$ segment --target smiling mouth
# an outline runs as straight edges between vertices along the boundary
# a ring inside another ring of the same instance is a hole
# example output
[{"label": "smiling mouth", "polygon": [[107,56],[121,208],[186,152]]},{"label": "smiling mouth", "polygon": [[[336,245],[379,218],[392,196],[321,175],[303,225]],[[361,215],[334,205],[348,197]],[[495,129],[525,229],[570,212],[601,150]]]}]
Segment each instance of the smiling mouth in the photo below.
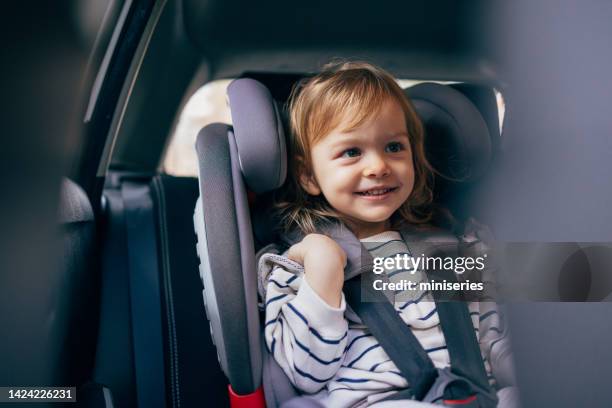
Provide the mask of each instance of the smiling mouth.
[{"label": "smiling mouth", "polygon": [[398,187],[392,187],[392,188],[368,190],[363,192],[356,192],[355,194],[362,196],[373,196],[371,197],[379,196],[383,196],[398,189]]}]

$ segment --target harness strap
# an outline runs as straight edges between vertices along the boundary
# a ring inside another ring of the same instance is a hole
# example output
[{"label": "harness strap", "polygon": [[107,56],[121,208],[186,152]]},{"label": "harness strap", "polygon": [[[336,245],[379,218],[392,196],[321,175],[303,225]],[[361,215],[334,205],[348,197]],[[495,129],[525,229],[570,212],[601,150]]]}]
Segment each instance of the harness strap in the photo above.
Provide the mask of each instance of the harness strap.
[{"label": "harness strap", "polygon": [[[368,328],[398,368],[403,376],[410,384],[410,388],[401,392],[402,396],[423,400],[439,377],[439,372],[414,334],[401,318],[383,292],[374,289],[374,276],[371,269],[373,262],[371,255],[348,229],[335,225],[329,225],[321,228],[347,252],[347,265],[345,272],[344,292],[347,302]],[[443,300],[434,290],[434,298],[450,356],[452,376],[463,377],[478,393],[477,397],[479,406],[486,407],[496,407],[497,399],[487,380],[483,362],[466,303]],[[427,232],[406,229],[400,232],[403,239],[409,246],[412,253],[433,255],[433,251],[441,252],[450,256],[456,256],[458,251],[458,239],[447,233],[434,230]],[[451,403],[455,404],[467,397],[464,386],[454,385],[450,382],[448,392]],[[449,276],[439,276],[450,281],[457,281],[451,271]],[[298,242],[302,237],[297,233],[289,243]]]},{"label": "harness strap", "polygon": [[[401,319],[393,307],[382,293],[373,289],[373,277],[371,273],[365,273],[345,281],[344,292],[348,303],[353,309],[372,333],[409,383],[414,397],[418,400],[422,400],[431,387],[437,376],[437,371],[427,354],[410,329]],[[362,289],[367,297],[374,301],[368,302],[361,301]]]},{"label": "harness strap", "polygon": [[[473,327],[466,301],[462,300],[461,292],[455,291],[446,291],[443,296],[439,291],[432,291],[450,359],[452,372],[461,377],[468,379],[473,387],[477,388],[479,393],[496,403],[496,397],[488,381],[479,346]],[[459,246],[456,238],[438,240],[435,234],[428,236],[416,236],[405,230],[400,233],[404,241],[409,243],[413,253],[424,254],[431,256],[457,256]],[[444,279],[450,282],[458,282],[455,273],[451,271],[429,271],[428,275],[437,279]],[[451,397],[462,397],[460,394]],[[449,393],[454,393],[451,387]]]},{"label": "harness strap", "polygon": [[484,392],[490,391],[490,387],[488,381],[477,340],[472,325],[467,306],[464,302],[450,301],[438,301],[436,298],[436,305],[451,362],[451,370],[456,374],[469,379]]}]

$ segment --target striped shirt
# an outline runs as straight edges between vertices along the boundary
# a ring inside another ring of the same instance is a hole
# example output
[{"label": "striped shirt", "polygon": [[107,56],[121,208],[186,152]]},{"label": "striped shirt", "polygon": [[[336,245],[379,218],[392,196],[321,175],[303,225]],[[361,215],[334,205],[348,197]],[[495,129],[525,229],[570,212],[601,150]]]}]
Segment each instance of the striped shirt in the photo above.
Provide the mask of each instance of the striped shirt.
[{"label": "striped shirt", "polygon": [[[367,405],[410,386],[390,359],[375,338],[346,303],[343,294],[340,307],[334,308],[321,299],[304,278],[302,266],[282,256],[267,254],[260,258],[260,291],[263,295],[266,319],[264,333],[267,348],[295,386],[306,394],[312,394],[326,406],[349,407]],[[451,365],[433,296],[427,291],[408,297],[397,292],[394,307],[406,325],[410,327],[436,367],[441,368]],[[479,342],[487,374],[491,383],[495,385],[495,364],[503,355],[504,361],[509,354],[501,319],[494,302],[470,302],[468,306],[476,336]],[[410,251],[397,231],[389,231],[361,240],[373,257],[390,257]],[[389,282],[399,281],[415,271],[408,270],[386,271]],[[421,271],[417,271],[421,279],[426,280],[426,275]],[[414,280],[416,275],[411,275],[409,280]]]}]

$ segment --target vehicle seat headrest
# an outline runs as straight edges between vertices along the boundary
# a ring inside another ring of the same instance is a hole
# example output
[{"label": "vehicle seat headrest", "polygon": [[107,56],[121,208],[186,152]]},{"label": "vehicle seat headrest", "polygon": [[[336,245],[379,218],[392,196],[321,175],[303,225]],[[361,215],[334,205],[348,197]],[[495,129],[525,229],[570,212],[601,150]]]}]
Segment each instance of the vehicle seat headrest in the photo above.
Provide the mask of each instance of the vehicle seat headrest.
[{"label": "vehicle seat headrest", "polygon": [[[433,83],[422,83],[405,90],[423,122],[425,133],[425,150],[428,159],[441,178],[443,182],[436,181],[436,192],[451,190],[456,186],[475,181],[484,174],[488,167],[492,156],[491,137],[486,123],[478,109],[463,93],[449,86]],[[287,153],[283,119],[277,104],[266,87],[258,81],[248,78],[233,80],[227,91],[233,124],[233,130],[239,157],[241,170],[247,186],[256,193],[262,193],[276,189],[284,183],[287,171]]]},{"label": "vehicle seat headrest", "polygon": [[423,123],[425,134],[425,149],[427,157],[432,166],[447,183],[453,184],[474,182],[484,174],[490,163],[492,154],[491,139],[487,125],[482,115],[469,98],[459,91],[450,86],[433,83],[421,83],[405,90],[406,95],[411,99],[416,110]]},{"label": "vehicle seat headrest", "polygon": [[267,88],[259,82],[248,78],[242,78],[233,81],[228,87],[227,92],[233,124],[233,130],[238,152],[242,174],[248,187],[256,193],[261,193],[273,190],[281,186],[285,180],[287,171],[287,161],[286,144],[282,118],[277,105]]}]

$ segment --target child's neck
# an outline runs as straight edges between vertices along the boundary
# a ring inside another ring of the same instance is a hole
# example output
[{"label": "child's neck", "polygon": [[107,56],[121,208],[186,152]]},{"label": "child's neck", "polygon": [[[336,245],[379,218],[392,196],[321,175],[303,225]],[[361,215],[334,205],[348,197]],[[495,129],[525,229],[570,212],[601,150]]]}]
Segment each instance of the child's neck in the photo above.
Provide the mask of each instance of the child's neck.
[{"label": "child's neck", "polygon": [[366,222],[353,220],[350,220],[346,223],[358,239],[361,239],[376,235],[383,232],[388,231],[391,229],[389,220],[383,222],[377,223]]}]

